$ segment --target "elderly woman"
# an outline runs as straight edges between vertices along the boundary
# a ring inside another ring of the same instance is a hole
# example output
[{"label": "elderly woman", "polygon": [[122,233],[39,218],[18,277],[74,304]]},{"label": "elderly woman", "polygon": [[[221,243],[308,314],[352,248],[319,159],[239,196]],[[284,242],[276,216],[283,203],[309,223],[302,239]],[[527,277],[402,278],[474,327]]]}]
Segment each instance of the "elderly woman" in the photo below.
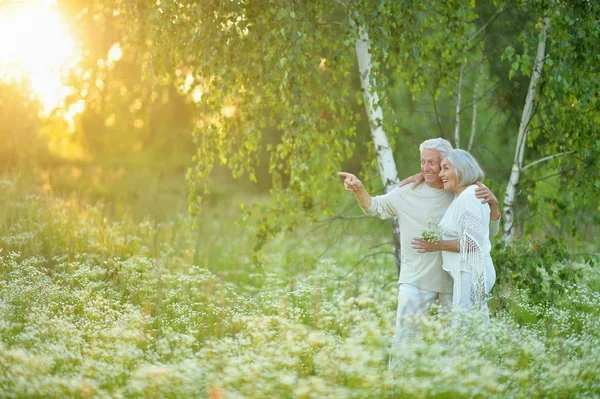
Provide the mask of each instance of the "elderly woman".
[{"label": "elderly woman", "polygon": [[[484,173],[475,158],[466,151],[456,149],[449,152],[448,156],[441,161],[441,170],[439,174],[443,182],[444,189],[455,192],[455,198],[446,211],[440,222],[443,233],[442,240],[431,242],[416,238],[412,242],[413,248],[422,253],[442,250],[443,268],[453,277],[453,308],[480,309],[487,321],[490,318],[487,306],[487,298],[495,282],[496,274],[490,254],[491,247],[489,226],[490,218],[490,207],[475,197],[476,181],[483,181]],[[493,215],[495,220],[499,215]]]}]

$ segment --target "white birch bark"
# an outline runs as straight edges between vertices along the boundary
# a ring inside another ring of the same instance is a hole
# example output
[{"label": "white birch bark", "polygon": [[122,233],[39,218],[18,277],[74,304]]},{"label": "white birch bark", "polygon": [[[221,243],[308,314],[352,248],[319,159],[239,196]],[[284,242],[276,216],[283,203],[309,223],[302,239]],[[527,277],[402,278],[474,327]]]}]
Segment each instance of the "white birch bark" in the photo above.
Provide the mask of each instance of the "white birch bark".
[{"label": "white birch bark", "polygon": [[538,44],[536,56],[525,103],[518,134],[515,156],[503,203],[504,207],[504,229],[503,240],[511,242],[514,237],[514,225],[515,221],[514,212],[514,203],[516,195],[516,189],[522,169],[525,147],[528,129],[532,114],[534,98],[537,90],[537,83],[542,71],[545,61],[545,51],[547,36],[547,32],[551,21],[547,17],[543,19],[542,37]]},{"label": "white birch bark", "polygon": [[460,122],[461,100],[461,94],[463,79],[466,60],[463,52],[463,57],[460,70],[457,91],[456,98],[457,96],[456,103],[455,130],[454,134],[455,138],[455,148],[460,148]]},{"label": "white birch bark", "polygon": [[477,111],[478,96],[479,88],[483,74],[484,68],[484,57],[482,54],[482,59],[479,66],[478,75],[475,86],[473,95],[472,116],[472,127],[468,146],[466,151],[471,151],[476,131]]},{"label": "white birch bark", "polygon": [[[371,86],[375,84],[375,79],[371,77],[372,59],[370,51],[368,34],[362,25],[358,27],[359,36],[356,42],[356,51],[358,62],[362,92],[369,123],[371,134],[375,148],[379,169],[380,176],[386,192],[393,190],[399,181],[396,167],[391,147],[385,131],[383,127],[383,113],[379,103],[379,97],[377,91],[373,90]],[[396,262],[398,273],[400,270],[400,231],[397,218],[393,218],[392,222],[395,250]]]}]

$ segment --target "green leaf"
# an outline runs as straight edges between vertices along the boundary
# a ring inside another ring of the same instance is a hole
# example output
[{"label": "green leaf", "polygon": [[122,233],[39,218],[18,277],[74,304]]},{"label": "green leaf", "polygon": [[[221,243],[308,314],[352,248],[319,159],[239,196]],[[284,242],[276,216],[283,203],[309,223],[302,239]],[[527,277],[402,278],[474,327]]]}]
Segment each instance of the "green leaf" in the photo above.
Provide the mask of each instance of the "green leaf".
[{"label": "green leaf", "polygon": [[515,52],[515,49],[511,46],[507,46],[502,57],[502,59],[508,59],[509,61],[513,59],[512,58]]}]

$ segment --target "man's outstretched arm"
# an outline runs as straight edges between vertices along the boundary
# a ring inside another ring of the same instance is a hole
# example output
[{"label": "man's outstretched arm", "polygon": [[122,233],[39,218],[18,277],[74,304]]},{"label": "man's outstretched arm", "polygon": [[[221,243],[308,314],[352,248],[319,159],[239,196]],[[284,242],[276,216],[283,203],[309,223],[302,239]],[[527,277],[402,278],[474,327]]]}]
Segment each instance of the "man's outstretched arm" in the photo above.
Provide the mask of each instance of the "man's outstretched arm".
[{"label": "man's outstretched arm", "polygon": [[371,196],[367,192],[364,187],[361,181],[354,175],[350,173],[344,172],[339,172],[338,175],[344,177],[344,186],[346,191],[353,192],[355,195],[360,207],[365,210],[369,208],[371,204]]}]

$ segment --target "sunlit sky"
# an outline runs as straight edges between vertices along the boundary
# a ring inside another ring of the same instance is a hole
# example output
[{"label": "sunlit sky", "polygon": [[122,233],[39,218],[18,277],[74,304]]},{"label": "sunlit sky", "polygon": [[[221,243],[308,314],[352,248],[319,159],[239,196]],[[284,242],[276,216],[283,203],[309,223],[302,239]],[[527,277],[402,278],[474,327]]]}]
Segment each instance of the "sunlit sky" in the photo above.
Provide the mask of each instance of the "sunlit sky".
[{"label": "sunlit sky", "polygon": [[61,84],[61,76],[77,63],[78,57],[75,41],[70,36],[68,22],[58,14],[54,1],[37,1],[9,2],[10,6],[6,8],[6,2],[0,1],[4,5],[0,10],[0,79],[17,80],[25,79],[30,80],[32,88],[43,104],[45,112],[49,112],[60,104],[68,93],[68,89]]}]

